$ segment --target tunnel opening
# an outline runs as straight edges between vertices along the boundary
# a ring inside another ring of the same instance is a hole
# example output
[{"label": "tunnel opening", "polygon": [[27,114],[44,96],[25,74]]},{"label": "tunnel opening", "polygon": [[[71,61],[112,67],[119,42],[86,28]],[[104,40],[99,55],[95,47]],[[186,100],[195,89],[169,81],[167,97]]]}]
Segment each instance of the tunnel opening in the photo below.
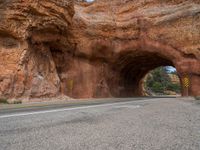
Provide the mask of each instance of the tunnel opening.
[{"label": "tunnel opening", "polygon": [[[117,58],[113,66],[113,70],[115,70],[116,74],[118,74],[117,78],[115,81],[116,83],[116,80],[118,81],[118,87],[117,91],[116,88],[112,91],[113,95],[117,97],[130,97],[141,96],[145,96],[144,82],[145,78],[148,73],[156,68],[161,67],[167,66],[171,66],[175,68],[175,66],[172,60],[161,54],[160,53],[143,51],[139,50],[141,51],[129,51],[121,53]],[[108,81],[112,84],[114,82]],[[112,87],[114,87],[113,84]]]},{"label": "tunnel opening", "polygon": [[161,66],[163,67],[159,67],[149,72],[145,77],[143,81],[144,82],[143,86],[145,94],[145,96],[161,96],[159,95],[166,96],[180,96],[181,92],[181,88],[180,79],[175,67],[169,66]]}]

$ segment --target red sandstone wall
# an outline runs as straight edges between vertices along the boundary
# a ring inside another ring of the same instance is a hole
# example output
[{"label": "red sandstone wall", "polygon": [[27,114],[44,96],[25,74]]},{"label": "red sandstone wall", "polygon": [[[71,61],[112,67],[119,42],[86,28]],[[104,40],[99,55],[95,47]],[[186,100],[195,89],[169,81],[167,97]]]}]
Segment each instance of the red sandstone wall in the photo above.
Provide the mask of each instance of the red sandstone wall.
[{"label": "red sandstone wall", "polygon": [[173,1],[169,1],[151,0],[143,2],[142,0],[135,1],[127,0],[122,1],[110,0],[97,0],[93,3],[67,1],[47,0],[41,1],[29,0],[0,1],[0,97],[55,97],[63,94],[75,98],[98,97],[125,97],[129,96],[142,95],[142,79],[148,71],[162,65],[175,65],[180,76],[189,75],[191,84],[189,90],[189,95],[200,95],[200,27],[200,2],[196,0],[184,1],[179,0]]}]

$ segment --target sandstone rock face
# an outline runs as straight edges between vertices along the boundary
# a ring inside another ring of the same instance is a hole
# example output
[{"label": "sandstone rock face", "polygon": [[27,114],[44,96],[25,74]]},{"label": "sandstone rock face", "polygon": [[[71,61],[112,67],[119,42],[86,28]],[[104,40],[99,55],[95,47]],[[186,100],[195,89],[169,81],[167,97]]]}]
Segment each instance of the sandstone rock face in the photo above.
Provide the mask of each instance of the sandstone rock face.
[{"label": "sandstone rock face", "polygon": [[0,0],[0,15],[1,19],[0,24],[0,95],[4,97],[23,97],[21,96],[30,97],[53,96],[60,94],[60,79],[58,75],[53,55],[57,48],[67,51],[73,49],[73,45],[70,40],[70,28],[72,21],[72,17],[74,14],[73,2],[62,2],[58,0],[45,0],[41,1],[35,0]]},{"label": "sandstone rock face", "polygon": [[170,65],[176,67],[183,84],[185,77],[189,78],[190,83],[189,88],[183,86],[182,95],[200,95],[200,4],[199,0],[138,0],[133,1],[131,0],[97,0],[90,3],[78,1],[62,0],[45,0],[41,1],[33,0],[0,0],[0,97],[16,98],[21,97],[29,97],[33,98],[48,97],[55,97],[61,95],[65,95],[76,98],[101,97],[117,97],[140,96],[143,94],[142,87],[143,78],[148,72],[157,67]]}]

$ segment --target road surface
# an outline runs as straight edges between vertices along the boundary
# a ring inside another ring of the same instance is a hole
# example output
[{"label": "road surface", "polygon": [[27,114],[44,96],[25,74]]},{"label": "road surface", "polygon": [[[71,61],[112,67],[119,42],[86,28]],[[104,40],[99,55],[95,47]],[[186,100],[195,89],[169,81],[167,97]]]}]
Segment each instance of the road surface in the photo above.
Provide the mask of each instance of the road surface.
[{"label": "road surface", "polygon": [[125,99],[115,102],[93,104],[77,105],[37,108],[31,108],[0,110],[0,150],[200,150],[200,105],[195,101],[188,101],[172,98],[157,98],[155,99],[130,100]]}]

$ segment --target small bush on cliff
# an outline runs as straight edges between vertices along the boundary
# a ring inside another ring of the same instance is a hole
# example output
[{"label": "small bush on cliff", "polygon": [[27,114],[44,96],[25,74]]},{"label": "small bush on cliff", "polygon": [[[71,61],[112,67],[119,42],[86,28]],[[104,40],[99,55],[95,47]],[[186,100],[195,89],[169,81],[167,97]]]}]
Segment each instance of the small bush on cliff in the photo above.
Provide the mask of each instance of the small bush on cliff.
[{"label": "small bush on cliff", "polygon": [[18,101],[14,101],[13,104],[21,104],[23,102],[19,100]]},{"label": "small bush on cliff", "polygon": [[5,98],[0,98],[0,103],[3,104],[8,104],[8,100]]},{"label": "small bush on cliff", "polygon": [[16,100],[12,102],[9,102],[8,99],[4,98],[0,98],[0,104],[21,104],[23,102],[20,100]]},{"label": "small bush on cliff", "polygon": [[196,100],[200,100],[200,96],[196,96],[195,98]]}]

